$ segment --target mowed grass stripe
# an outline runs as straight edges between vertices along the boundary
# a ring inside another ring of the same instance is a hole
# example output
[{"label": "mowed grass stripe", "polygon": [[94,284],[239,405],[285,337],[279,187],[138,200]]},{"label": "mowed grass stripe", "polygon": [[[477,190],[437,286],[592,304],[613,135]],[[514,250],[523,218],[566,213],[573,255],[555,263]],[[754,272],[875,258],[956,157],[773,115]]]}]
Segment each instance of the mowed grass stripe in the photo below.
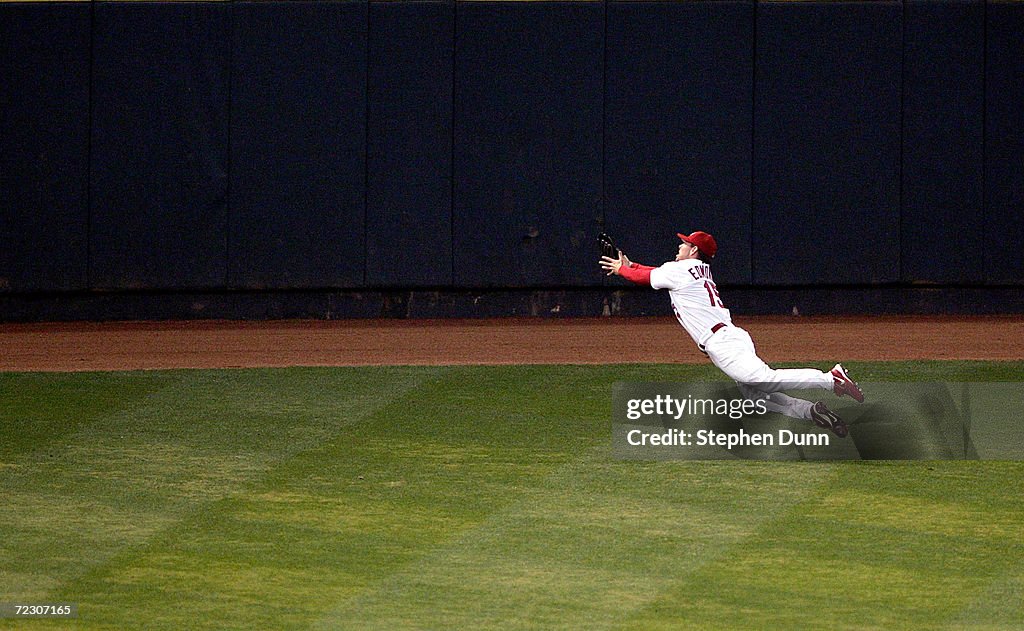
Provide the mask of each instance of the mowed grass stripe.
[{"label": "mowed grass stripe", "polygon": [[[401,570],[358,599],[342,603],[315,627],[326,629],[456,628],[463,629],[608,628],[630,612],[655,600],[705,564],[723,556],[756,532],[759,526],[828,479],[832,466],[791,470],[755,464],[742,468],[676,463],[609,463],[607,449],[599,446],[559,468],[514,503],[412,565]],[[718,474],[734,474],[741,484],[722,484],[718,489],[703,488],[710,469]]]},{"label": "mowed grass stripe", "polygon": [[973,595],[969,603],[943,627],[952,631],[964,629],[985,630],[1003,629],[1007,630],[1024,628],[1024,571],[1019,567],[997,576]]},{"label": "mowed grass stripe", "polygon": [[[561,423],[559,400],[574,406],[579,392],[570,382],[546,386],[551,373],[497,369],[452,369],[451,374],[428,382],[381,409],[357,427],[349,426],[335,438],[282,463],[242,494],[210,505],[130,557],[119,559],[70,588],[67,594],[84,602],[97,598],[131,605],[128,611],[93,612],[94,621],[115,626],[119,618],[135,610],[147,617],[150,628],[250,628],[257,626],[304,628],[329,603],[355,595],[400,566],[428,553],[436,543],[485,518],[568,457],[562,450],[580,448],[566,434],[550,428]],[[574,423],[593,423],[596,418],[592,408]],[[552,438],[548,447],[533,447],[538,437]],[[224,608],[224,602],[237,603],[246,614],[239,618],[237,608]],[[607,403],[591,396],[588,405],[602,407]],[[555,406],[552,412],[543,412],[544,404]]]},{"label": "mowed grass stripe", "polygon": [[12,459],[35,452],[42,461],[58,455],[68,443],[67,437],[95,422],[121,415],[130,415],[134,409],[145,407],[149,399],[169,388],[174,388],[189,375],[188,371],[82,373],[71,378],[62,373],[0,373],[0,469],[16,466]]},{"label": "mowed grass stripe", "polygon": [[[166,373],[132,373],[122,376],[129,380],[151,380],[160,386],[141,389],[148,393],[122,408],[111,406],[109,415],[100,415],[41,449],[32,446],[19,457],[8,458],[0,472],[6,510],[0,512],[0,591],[7,599],[50,598],[65,592],[67,581],[109,563],[210,503],[244,490],[247,483],[265,474],[275,463],[326,440],[347,424],[359,422],[374,410],[444,369],[389,369],[375,375],[326,371],[175,371],[169,381]],[[35,403],[52,408],[52,402],[43,398],[4,405],[7,418],[33,418]],[[116,378],[95,389],[97,398],[115,398],[118,387]],[[23,384],[34,377],[54,384],[52,375],[15,375],[12,380]],[[81,380],[92,380],[94,375],[64,376],[74,389]],[[60,416],[75,418],[75,408],[67,408]],[[62,389],[53,385],[55,397]]]},{"label": "mowed grass stripe", "polygon": [[[726,557],[704,567],[693,579],[638,613],[620,629],[663,629],[701,627],[743,629],[786,628],[817,629],[910,629],[963,628],[975,625],[995,629],[1016,629],[1022,627],[1020,579],[1024,576],[1024,516],[1018,491],[992,482],[998,479],[1022,480],[1024,470],[1022,463],[937,462],[874,466],[847,464],[813,497],[763,525],[759,531]],[[1001,594],[1017,589],[1010,600],[1018,604],[997,606],[978,616],[981,603],[989,601],[994,581]]]},{"label": "mowed grass stripe", "polygon": [[[876,567],[883,580],[864,583],[825,620],[835,628],[856,628],[859,620],[882,620],[900,628],[988,621],[998,628],[1019,619],[1019,606],[980,618],[969,613],[1018,588],[1023,557],[1008,537],[1017,536],[1024,513],[1011,495],[1024,479],[1017,463],[941,463],[940,474],[902,475],[920,463],[882,467],[859,464],[614,462],[609,457],[610,390],[614,380],[682,381],[719,378],[712,366],[487,367],[185,371],[181,386],[147,395],[148,401],[76,429],[100,447],[78,449],[52,482],[34,472],[40,452],[27,452],[9,462],[42,487],[51,503],[63,500],[101,515],[82,538],[68,537],[67,524],[31,516],[4,521],[4,530],[40,543],[20,568],[40,583],[57,580],[46,599],[79,601],[81,628],[537,628],[764,627],[763,619],[812,627],[820,619],[800,613],[819,608],[831,585],[802,594],[803,582],[834,574],[847,582]],[[950,363],[949,374],[1006,380],[1024,375],[1020,364]],[[879,379],[942,374],[938,366],[858,365]],[[942,547],[965,528],[971,536],[953,550],[979,559],[934,572]],[[843,553],[816,541],[833,521],[855,531]],[[930,585],[939,595],[961,590],[957,604],[936,613],[921,608]],[[894,585],[907,585],[908,601],[902,606],[887,591]],[[751,605],[729,620],[719,614],[744,599]],[[888,617],[861,616],[878,603],[895,611]],[[874,552],[891,546],[908,557],[898,562]],[[39,396],[59,396],[59,386],[38,387]],[[121,457],[112,445],[122,439],[131,447]],[[1005,555],[1005,564],[990,563],[995,549]],[[0,574],[4,587],[18,582],[12,574]],[[145,534],[128,530],[137,523],[152,526]],[[97,560],[89,541],[94,535],[101,543]],[[40,623],[40,628],[65,628],[66,622]],[[41,412],[40,423],[60,424]]]},{"label": "mowed grass stripe", "polygon": [[[171,551],[157,545],[125,568],[111,568],[110,582],[129,575],[128,585],[159,585],[143,608],[166,629],[187,623],[190,609],[202,611],[209,627],[231,626],[232,620],[213,616],[221,600],[246,603],[270,584],[276,588],[251,613],[259,618],[242,623],[300,627],[333,596],[342,601],[356,597],[347,626],[361,620],[385,627],[395,621],[385,616],[374,617],[368,603],[394,582],[391,575],[418,577],[422,566],[445,568],[436,558],[503,523],[530,540],[534,532],[508,519],[566,484],[550,484],[551,472],[561,470],[574,453],[591,446],[583,465],[568,468],[580,474],[607,459],[606,392],[592,383],[592,369],[560,369],[563,379],[551,380],[551,370],[461,369],[418,388],[342,436],[271,471],[251,502],[238,497],[207,508],[201,522],[181,524],[169,538]],[[701,532],[708,540],[721,535],[729,523],[714,513],[714,506],[732,507],[725,499],[734,489],[708,504],[695,519],[714,526]],[[615,501],[634,504],[623,514],[642,515],[650,495],[626,481]],[[421,619],[435,603],[386,602],[387,606],[411,611],[409,620]],[[588,524],[559,514],[554,524],[572,524],[565,540],[572,542]],[[519,608],[498,607],[485,621],[515,621]],[[555,615],[566,599],[549,600],[546,616]],[[614,510],[597,512],[601,520],[623,508],[613,503]],[[517,496],[526,496],[507,510],[500,507]],[[118,594],[120,587],[109,582],[102,591]],[[600,546],[583,544],[589,554],[600,553]],[[670,501],[680,502],[679,488],[668,494]],[[637,568],[638,580],[649,568],[642,562]],[[586,484],[578,490],[588,495],[595,490]],[[539,556],[552,551],[545,545],[536,551]],[[537,624],[539,619],[526,617],[523,624]],[[585,590],[595,589],[593,581],[582,583]],[[634,539],[647,546],[644,533]],[[628,474],[632,467],[619,464],[620,470]],[[505,590],[492,594],[499,603]],[[607,473],[589,480],[599,484]],[[465,575],[474,585],[480,577]],[[608,583],[608,574],[595,584]],[[630,498],[640,490],[640,501]]]},{"label": "mowed grass stripe", "polygon": [[64,550],[94,550],[97,559],[119,548],[124,540],[148,533],[146,524],[160,523],[165,517],[162,509],[151,510],[135,502],[89,497],[95,490],[85,490],[101,463],[79,454],[69,457],[69,452],[85,442],[75,437],[90,435],[92,425],[129,417],[153,404],[167,389],[175,390],[187,374],[173,371],[146,375],[139,373],[83,374],[73,378],[58,374],[0,374],[0,488],[3,492],[3,509],[0,513],[0,594],[11,597],[42,598],[58,586],[62,576],[82,569],[78,557]]}]

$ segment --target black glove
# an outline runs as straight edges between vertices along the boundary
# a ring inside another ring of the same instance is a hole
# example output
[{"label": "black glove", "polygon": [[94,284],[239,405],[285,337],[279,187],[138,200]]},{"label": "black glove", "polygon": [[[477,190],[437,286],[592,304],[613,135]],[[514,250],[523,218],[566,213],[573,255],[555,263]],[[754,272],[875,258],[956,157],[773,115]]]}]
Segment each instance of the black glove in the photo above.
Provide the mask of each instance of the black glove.
[{"label": "black glove", "polygon": [[620,252],[614,244],[610,236],[603,232],[598,237],[598,241],[602,256],[610,257],[617,260],[620,256]]}]

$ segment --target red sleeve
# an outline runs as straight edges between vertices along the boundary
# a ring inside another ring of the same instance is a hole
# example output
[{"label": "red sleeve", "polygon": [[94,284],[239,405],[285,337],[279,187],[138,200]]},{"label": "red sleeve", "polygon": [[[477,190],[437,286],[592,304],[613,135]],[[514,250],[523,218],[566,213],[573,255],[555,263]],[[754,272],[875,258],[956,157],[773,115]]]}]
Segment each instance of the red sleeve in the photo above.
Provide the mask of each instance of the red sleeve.
[{"label": "red sleeve", "polygon": [[637,284],[651,286],[651,272],[654,268],[649,266],[634,264],[631,266],[622,266],[619,271],[619,274],[626,279]]}]

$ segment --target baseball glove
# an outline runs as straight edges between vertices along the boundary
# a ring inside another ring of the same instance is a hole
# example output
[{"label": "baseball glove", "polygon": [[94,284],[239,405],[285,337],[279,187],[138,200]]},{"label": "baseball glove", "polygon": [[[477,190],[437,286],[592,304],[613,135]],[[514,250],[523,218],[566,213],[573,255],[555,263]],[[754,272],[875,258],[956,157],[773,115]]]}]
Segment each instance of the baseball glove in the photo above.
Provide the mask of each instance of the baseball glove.
[{"label": "baseball glove", "polygon": [[609,235],[603,232],[598,237],[598,241],[602,256],[606,256],[611,258],[618,259],[620,255],[620,252]]}]

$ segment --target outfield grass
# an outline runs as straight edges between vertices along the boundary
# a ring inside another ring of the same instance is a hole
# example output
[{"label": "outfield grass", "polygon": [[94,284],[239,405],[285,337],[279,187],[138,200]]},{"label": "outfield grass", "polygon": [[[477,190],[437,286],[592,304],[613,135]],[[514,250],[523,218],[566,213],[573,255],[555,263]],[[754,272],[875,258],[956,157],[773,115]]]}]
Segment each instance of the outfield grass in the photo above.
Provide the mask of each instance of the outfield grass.
[{"label": "outfield grass", "polygon": [[[612,382],[720,379],[712,366],[632,366],[440,367],[347,368],[0,375],[0,490],[0,601],[78,602],[78,620],[0,621],[0,628],[184,629],[625,628],[1019,629],[1024,623],[1024,462],[819,463],[725,462],[618,462],[609,457]],[[859,380],[1024,380],[1024,363],[919,362],[849,365]]]}]

